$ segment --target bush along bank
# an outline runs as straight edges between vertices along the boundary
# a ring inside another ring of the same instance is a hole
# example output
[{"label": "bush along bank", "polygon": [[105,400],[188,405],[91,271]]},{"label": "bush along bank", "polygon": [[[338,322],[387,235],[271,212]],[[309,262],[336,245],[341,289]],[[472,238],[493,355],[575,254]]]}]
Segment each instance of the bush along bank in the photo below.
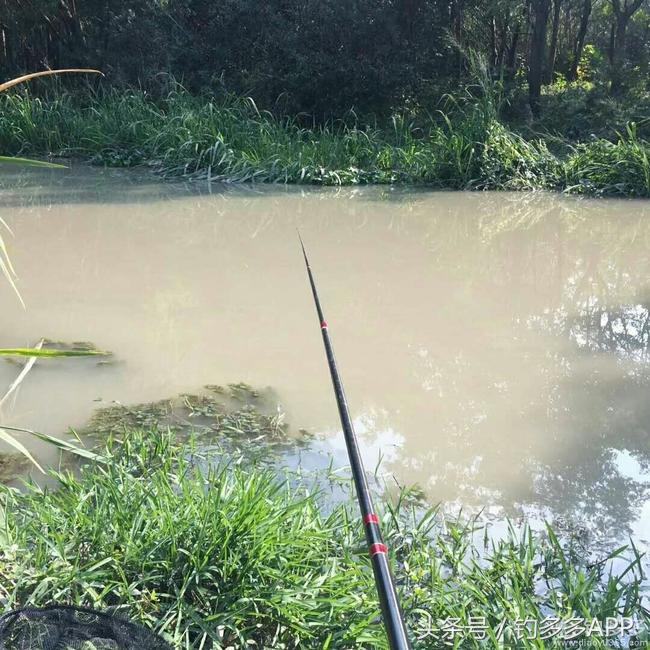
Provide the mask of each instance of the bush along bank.
[{"label": "bush along bank", "polygon": [[60,93],[46,100],[23,94],[0,97],[0,151],[4,154],[81,156],[98,164],[126,167],[148,164],[163,174],[216,180],[343,185],[366,183],[395,183],[426,184],[437,188],[515,190],[554,189],[593,195],[650,197],[650,143],[640,138],[632,124],[616,141],[598,139],[573,146],[563,142],[561,155],[552,153],[543,138],[525,139],[500,122],[489,100],[454,104],[452,113],[414,123],[398,116],[391,119],[389,128],[362,127],[338,122],[306,128],[293,118],[280,119],[259,111],[251,100],[224,97],[220,101],[179,91],[157,101],[142,91],[114,91],[79,97]]},{"label": "bush along bank", "polygon": [[[123,606],[126,614],[163,634],[179,648],[386,648],[370,566],[354,502],[324,505],[325,494],[283,479],[269,468],[243,462],[206,462],[198,437],[181,443],[177,435],[155,429],[128,432],[105,443],[102,464],[88,463],[78,471],[53,473],[56,490],[28,484],[25,490],[2,487],[2,544],[0,548],[0,594],[4,608],[65,602],[96,607]],[[526,528],[488,546],[470,525],[441,521],[434,510],[424,510],[405,494],[393,505],[384,502],[382,519],[398,586],[416,648],[531,648],[566,647],[561,632],[549,638],[518,636],[517,621],[557,618],[605,625],[608,617],[630,617],[643,631],[649,619],[642,603],[642,574],[639,556],[619,549],[614,556],[627,558],[627,568],[614,574],[609,559],[584,558],[570,542],[560,542],[550,528],[542,535]],[[630,636],[589,634],[584,625],[577,639],[588,639],[592,648],[629,647]]]}]

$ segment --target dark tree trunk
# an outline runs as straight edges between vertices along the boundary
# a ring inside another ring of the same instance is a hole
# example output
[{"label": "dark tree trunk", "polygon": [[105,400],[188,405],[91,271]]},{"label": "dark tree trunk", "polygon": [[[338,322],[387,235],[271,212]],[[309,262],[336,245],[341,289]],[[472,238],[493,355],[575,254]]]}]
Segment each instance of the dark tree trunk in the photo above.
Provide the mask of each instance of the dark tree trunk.
[{"label": "dark tree trunk", "polygon": [[417,18],[422,8],[422,0],[402,0],[402,4],[400,14],[400,19],[402,32],[406,39],[412,40],[414,35],[414,30]]},{"label": "dark tree trunk", "polygon": [[490,69],[494,70],[498,69],[499,63],[499,56],[497,42],[497,31],[496,20],[494,16],[492,16],[489,21],[490,27]]},{"label": "dark tree trunk", "polygon": [[571,64],[568,75],[568,80],[573,81],[577,79],[577,72],[584,47],[590,17],[592,9],[592,0],[584,0],[582,8],[580,23],[578,33],[574,45]]},{"label": "dark tree trunk", "polygon": [[[462,48],[463,16],[463,6],[464,0],[455,0],[453,4],[452,27],[452,31],[458,47]],[[458,50],[457,55],[456,66],[459,79],[462,73],[463,59],[462,51]]]},{"label": "dark tree trunk", "polygon": [[501,75],[504,71],[504,67],[508,45],[508,28],[503,28],[496,31],[500,36],[498,40],[497,51],[497,67]]},{"label": "dark tree trunk", "polygon": [[506,71],[505,77],[508,82],[513,82],[515,78],[518,46],[521,32],[521,21],[518,20],[515,25],[514,32],[510,44],[507,49],[505,65]]},{"label": "dark tree trunk", "polygon": [[623,89],[623,68],[625,59],[625,55],[627,28],[634,13],[641,7],[643,0],[631,0],[629,5],[626,0],[611,0],[615,21],[612,30],[612,39],[610,45],[610,60],[611,70],[610,95],[619,95]]},{"label": "dark tree trunk", "polygon": [[609,41],[608,52],[608,59],[611,67],[614,60],[615,37],[616,31],[616,24],[617,23],[613,22],[610,29]]},{"label": "dark tree trunk", "polygon": [[552,28],[548,61],[546,72],[545,82],[549,84],[553,82],[558,45],[558,40],[561,12],[562,4],[562,0],[554,0],[553,5],[553,13]]},{"label": "dark tree trunk", "polygon": [[107,0],[104,5],[103,19],[100,33],[101,51],[99,60],[100,62],[100,69],[104,69],[106,66],[106,62],[109,50],[110,34],[110,8],[108,0]]},{"label": "dark tree trunk", "polygon": [[532,25],[528,72],[529,96],[529,103],[533,115],[538,116],[540,112],[540,100],[545,58],[547,29],[551,0],[532,0]]},{"label": "dark tree trunk", "polygon": [[0,22],[0,68],[3,67],[9,68],[10,66],[9,54],[8,35],[9,30],[7,25]]},{"label": "dark tree trunk", "polygon": [[622,14],[616,17],[616,23],[613,32],[613,41],[611,55],[611,76],[610,93],[617,96],[622,91],[623,85],[623,63],[624,65],[627,26],[629,22],[629,18]]}]

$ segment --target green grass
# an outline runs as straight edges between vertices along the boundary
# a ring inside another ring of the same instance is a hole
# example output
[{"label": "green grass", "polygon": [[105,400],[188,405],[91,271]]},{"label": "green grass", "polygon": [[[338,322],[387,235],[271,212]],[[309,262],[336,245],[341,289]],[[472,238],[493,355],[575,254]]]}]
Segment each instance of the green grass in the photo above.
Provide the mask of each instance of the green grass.
[{"label": "green grass", "polygon": [[[109,441],[100,453],[108,462],[86,464],[80,471],[55,473],[56,490],[29,485],[22,491],[3,487],[1,494],[0,596],[5,608],[26,604],[73,603],[97,607],[123,606],[127,614],[164,634],[180,648],[387,648],[378,620],[378,604],[355,504],[327,504],[324,494],[278,477],[278,473],[231,456],[230,462],[206,464],[198,446],[157,430],[131,431]],[[434,510],[426,511],[404,492],[396,504],[384,503],[380,509],[398,585],[416,648],[444,648],[436,627],[447,618],[466,626],[472,617],[483,617],[493,631],[502,619],[560,617],[635,616],[647,620],[642,604],[640,557],[629,551],[625,575],[610,574],[608,558],[586,558],[576,545],[558,540],[550,529],[542,535],[525,528],[494,544],[474,533],[477,523],[443,522]],[[466,636],[456,648],[501,648],[490,631],[483,642]],[[515,640],[506,632],[507,648],[554,647],[550,642]],[[605,648],[604,640],[594,639],[594,648]],[[621,548],[612,555],[625,556]]]},{"label": "green grass", "polygon": [[586,145],[579,145],[566,164],[567,183],[573,191],[582,193],[642,197],[650,197],[650,147],[648,143],[639,139],[634,125],[629,125],[626,134],[620,136],[617,142],[602,140]]},{"label": "green grass", "polygon": [[100,95],[76,97],[60,93],[46,100],[19,93],[0,97],[0,153],[15,155],[77,155],[109,166],[149,165],[165,175],[181,175],[218,180],[343,185],[366,183],[411,183],[458,189],[566,189],[583,193],[650,196],[650,145],[630,129],[615,142],[597,140],[572,148],[564,145],[565,155],[551,154],[543,139],[525,139],[499,122],[491,99],[452,102],[449,116],[439,113],[415,123],[397,115],[385,128],[362,126],[354,120],[304,128],[297,119],[280,119],[259,111],[250,99],[194,97],[181,90],[157,101],[138,90],[110,91]]}]

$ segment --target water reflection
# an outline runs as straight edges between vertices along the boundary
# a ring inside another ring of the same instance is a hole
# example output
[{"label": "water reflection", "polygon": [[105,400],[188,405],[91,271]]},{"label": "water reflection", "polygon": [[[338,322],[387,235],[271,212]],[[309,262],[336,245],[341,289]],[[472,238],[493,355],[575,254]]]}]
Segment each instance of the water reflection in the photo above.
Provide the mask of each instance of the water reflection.
[{"label": "water reflection", "polygon": [[[650,375],[647,359],[650,298],[650,202],[613,200],[594,201],[546,194],[455,193],[387,188],[325,189],[158,184],[148,176],[80,169],[56,177],[52,172],[0,178],[0,214],[16,232],[10,246],[30,309],[23,315],[0,286],[0,333],[7,344],[23,345],[42,337],[91,340],[118,353],[122,365],[100,369],[68,365],[34,369],[10,416],[15,423],[56,431],[85,421],[99,399],[138,402],[193,390],[204,384],[240,381],[275,387],[292,424],[317,432],[342,465],[345,459],[334,403],[294,232],[298,225],[307,241],[369,468],[380,458],[399,483],[419,483],[432,501],[516,516],[529,514],[580,522],[595,538],[642,536],[649,527],[647,497],[650,462]],[[8,385],[16,372],[2,366],[0,382]]]}]

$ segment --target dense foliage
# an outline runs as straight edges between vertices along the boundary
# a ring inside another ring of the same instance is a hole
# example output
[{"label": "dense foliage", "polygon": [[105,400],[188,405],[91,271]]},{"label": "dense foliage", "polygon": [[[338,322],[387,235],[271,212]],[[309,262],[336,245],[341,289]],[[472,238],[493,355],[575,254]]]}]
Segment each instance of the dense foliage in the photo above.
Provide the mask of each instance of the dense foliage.
[{"label": "dense foliage", "polygon": [[[130,616],[158,630],[184,648],[387,648],[377,617],[378,609],[372,576],[354,503],[324,507],[323,494],[281,479],[272,472],[236,459],[223,465],[207,464],[198,447],[180,445],[169,433],[151,430],[125,434],[102,450],[107,464],[89,464],[79,473],[56,473],[56,491],[31,485],[25,492],[2,487],[3,521],[0,530],[0,594],[7,605],[65,602],[101,607],[123,605]],[[641,601],[639,557],[631,552],[627,571],[608,575],[611,564],[606,557],[587,559],[578,547],[561,543],[549,528],[544,535],[513,528],[509,537],[484,549],[480,529],[451,522],[443,523],[433,511],[424,511],[404,494],[396,506],[385,505],[383,519],[406,614],[418,648],[439,648],[461,642],[463,648],[555,647],[555,641],[514,640],[516,619],[579,618],[634,617],[642,630],[647,617]],[[592,648],[623,647],[625,637],[590,637]],[[470,633],[471,620],[483,620],[484,640]],[[460,631],[445,641],[447,621],[454,621]]]},{"label": "dense foliage", "polygon": [[[167,72],[194,91],[208,87],[252,96],[260,107],[294,115],[303,110],[318,117],[340,115],[351,108],[363,113],[433,107],[444,91],[453,91],[471,75],[462,52],[472,46],[487,61],[492,78],[501,78],[515,100],[518,89],[527,94],[533,112],[543,110],[542,89],[552,83],[578,83],[616,97],[637,97],[648,91],[650,56],[650,15],[647,0],[355,0],[226,0],[218,3],[207,0],[28,0],[0,0],[0,78],[48,67],[90,66],[105,70],[111,83],[123,81],[156,90],[165,85]],[[525,117],[528,111],[523,104],[515,109]]]},{"label": "dense foliage", "polygon": [[341,185],[372,183],[409,183],[456,189],[560,189],[591,195],[650,196],[650,145],[632,127],[612,141],[599,139],[554,153],[540,138],[526,139],[510,130],[496,118],[494,105],[487,99],[455,106],[452,119],[445,115],[416,123],[395,115],[388,128],[333,121],[305,129],[296,120],[259,112],[252,102],[230,97],[217,102],[209,97],[194,97],[181,90],[156,101],[141,91],[115,91],[97,98],[62,95],[48,102],[17,95],[0,98],[0,150],[12,153],[79,155],[100,164],[125,167],[146,164],[166,175],[185,175],[200,179]]}]

